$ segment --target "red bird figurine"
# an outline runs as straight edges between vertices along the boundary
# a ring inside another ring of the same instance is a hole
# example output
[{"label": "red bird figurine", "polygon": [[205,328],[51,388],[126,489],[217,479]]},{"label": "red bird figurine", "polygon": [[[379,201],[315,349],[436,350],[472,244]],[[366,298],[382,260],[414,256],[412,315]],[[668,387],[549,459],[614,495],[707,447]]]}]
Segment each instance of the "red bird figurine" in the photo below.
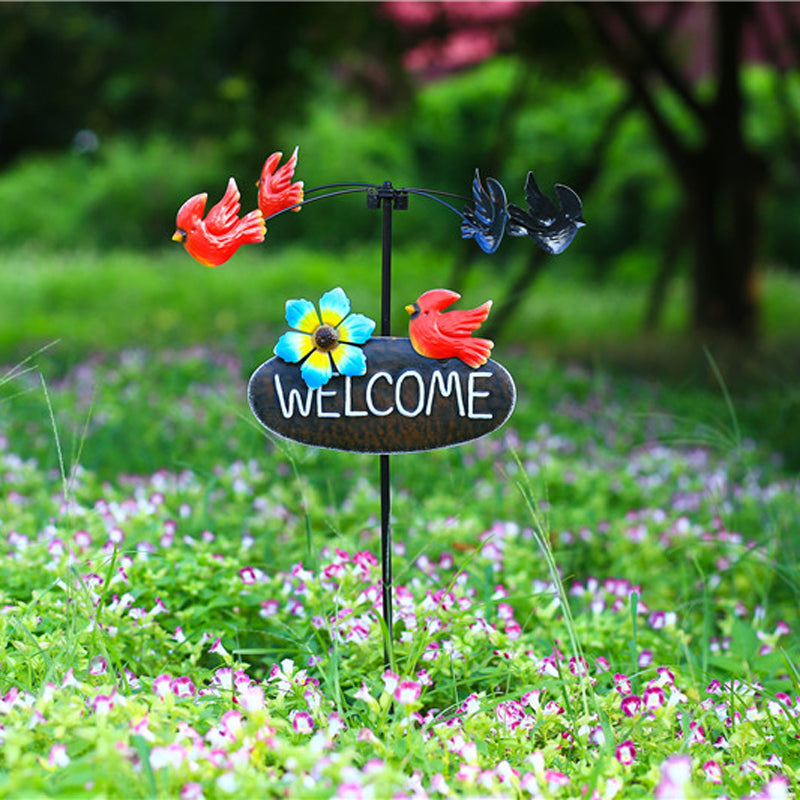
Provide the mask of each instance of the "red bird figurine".
[{"label": "red bird figurine", "polygon": [[409,326],[409,335],[413,348],[422,356],[439,359],[456,357],[472,368],[480,367],[489,359],[494,343],[489,339],[472,338],[471,334],[486,320],[493,302],[488,301],[474,309],[441,312],[462,296],[456,292],[444,289],[433,289],[422,294],[414,304],[405,307],[411,316]]},{"label": "red bird figurine", "polygon": [[[259,188],[258,204],[265,218],[303,201],[304,193],[302,180],[291,184],[298,158],[299,147],[295,147],[293,154],[286,163],[276,171],[277,166],[283,154],[279,151],[272,154],[266,161],[262,169],[261,177],[257,184]],[[302,207],[298,205],[293,211],[300,211]]]},{"label": "red bird figurine", "polygon": [[235,179],[230,177],[226,192],[221,201],[210,209],[206,218],[202,219],[208,197],[206,193],[197,194],[186,201],[179,209],[176,220],[177,228],[172,239],[183,244],[191,256],[207,267],[216,267],[228,260],[242,244],[257,243],[264,241],[266,229],[262,213],[258,208],[239,219],[240,195]]}]

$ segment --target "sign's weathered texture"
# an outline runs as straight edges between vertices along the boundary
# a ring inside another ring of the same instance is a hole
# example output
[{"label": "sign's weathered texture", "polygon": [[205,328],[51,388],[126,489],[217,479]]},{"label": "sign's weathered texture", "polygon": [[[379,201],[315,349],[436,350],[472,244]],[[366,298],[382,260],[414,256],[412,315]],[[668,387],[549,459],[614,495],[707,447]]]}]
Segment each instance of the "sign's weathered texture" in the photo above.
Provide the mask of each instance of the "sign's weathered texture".
[{"label": "sign's weathered texture", "polygon": [[261,365],[252,375],[247,393],[253,413],[265,427],[283,437],[309,445],[347,451],[382,454],[423,451],[459,444],[481,437],[500,427],[512,413],[516,398],[516,389],[510,374],[497,362],[490,360],[475,370],[456,359],[432,359],[418,355],[407,338],[374,337],[363,346],[368,373],[358,377],[336,375],[324,386],[312,389],[302,380],[299,366],[275,357]]}]

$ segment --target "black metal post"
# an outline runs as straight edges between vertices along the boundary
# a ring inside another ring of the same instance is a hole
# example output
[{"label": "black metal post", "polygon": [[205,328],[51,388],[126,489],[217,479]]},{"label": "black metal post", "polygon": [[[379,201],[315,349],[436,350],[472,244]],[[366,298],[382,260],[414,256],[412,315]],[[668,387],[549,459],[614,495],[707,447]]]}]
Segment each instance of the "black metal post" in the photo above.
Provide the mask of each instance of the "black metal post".
[{"label": "black metal post", "polygon": [[[390,459],[388,454],[379,455],[380,462],[381,534],[382,608],[386,630],[384,644],[384,664],[387,669],[391,668],[393,636],[392,561],[391,526],[390,522],[391,506]],[[391,336],[391,265],[392,243],[392,218],[394,195],[390,182],[386,182],[379,192],[382,196],[382,262],[381,285],[381,336]]]},{"label": "black metal post", "polygon": [[[383,618],[386,630],[384,641],[384,662],[386,669],[390,668],[392,661],[393,630],[392,577],[391,508],[390,456],[382,453],[379,457],[380,463],[380,482],[381,516],[380,521],[382,604]],[[390,182],[386,181],[380,188],[369,190],[367,200],[369,208],[382,208],[382,260],[381,283],[381,336],[391,336],[391,266],[392,244],[392,213],[395,208],[402,209],[407,208],[408,192],[395,190]]]}]

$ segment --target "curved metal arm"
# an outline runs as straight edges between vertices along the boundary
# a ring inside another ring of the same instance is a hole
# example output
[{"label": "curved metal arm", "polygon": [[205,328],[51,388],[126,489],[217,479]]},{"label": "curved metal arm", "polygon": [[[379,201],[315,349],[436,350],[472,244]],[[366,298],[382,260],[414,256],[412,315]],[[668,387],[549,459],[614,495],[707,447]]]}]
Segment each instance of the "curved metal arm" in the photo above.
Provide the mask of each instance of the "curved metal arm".
[{"label": "curved metal arm", "polygon": [[[307,205],[315,202],[337,196],[362,192],[366,192],[371,188],[375,188],[374,184],[338,184],[342,186],[350,186],[351,188],[340,189],[310,198],[294,204],[265,217],[265,221],[272,219],[280,215],[290,211],[294,211]],[[316,187],[308,191],[309,193],[324,188],[329,187]]]},{"label": "curved metal arm", "polygon": [[[414,188],[407,188],[402,191],[412,194],[428,198],[451,210],[463,220],[464,216],[462,212],[458,211],[454,206],[438,197],[433,193],[425,190]],[[455,197],[468,201],[468,199],[455,194],[446,193],[446,196]]]}]

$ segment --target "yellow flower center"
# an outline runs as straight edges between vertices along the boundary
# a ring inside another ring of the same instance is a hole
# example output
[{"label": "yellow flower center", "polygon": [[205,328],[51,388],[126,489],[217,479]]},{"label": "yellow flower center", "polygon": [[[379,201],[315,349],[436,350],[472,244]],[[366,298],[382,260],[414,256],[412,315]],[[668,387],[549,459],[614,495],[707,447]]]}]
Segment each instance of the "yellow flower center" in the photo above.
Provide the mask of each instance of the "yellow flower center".
[{"label": "yellow flower center", "polygon": [[313,340],[316,348],[322,351],[329,352],[336,348],[339,342],[339,333],[335,328],[329,325],[321,325],[313,332]]}]

